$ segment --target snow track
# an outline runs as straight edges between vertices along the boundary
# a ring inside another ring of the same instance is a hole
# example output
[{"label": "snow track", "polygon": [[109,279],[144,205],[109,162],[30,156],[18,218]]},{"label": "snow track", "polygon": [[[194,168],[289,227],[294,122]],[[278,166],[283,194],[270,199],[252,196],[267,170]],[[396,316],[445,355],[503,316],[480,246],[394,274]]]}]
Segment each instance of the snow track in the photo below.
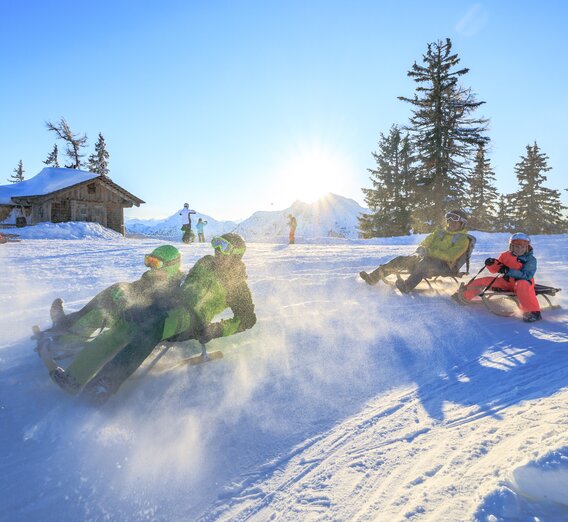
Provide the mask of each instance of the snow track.
[{"label": "snow track", "polygon": [[[383,520],[471,520],[482,498],[481,491],[490,486],[496,487],[503,479],[501,469],[509,469],[519,454],[541,453],[549,448],[561,447],[566,441],[563,428],[568,422],[568,390],[557,391],[553,385],[546,400],[535,399],[535,395],[547,395],[547,382],[568,382],[568,364],[558,364],[568,346],[568,336],[554,335],[562,344],[556,347],[558,358],[548,357],[546,362],[538,364],[533,353],[527,350],[514,352],[518,372],[511,371],[506,382],[496,385],[487,401],[487,390],[480,387],[465,395],[473,406],[448,404],[444,411],[444,420],[437,422],[428,416],[421,403],[444,393],[451,384],[427,382],[421,385],[427,391],[410,390],[390,393],[370,402],[361,413],[341,423],[325,436],[300,447],[281,459],[270,473],[263,469],[255,482],[208,515],[202,520],[345,520],[362,521]],[[507,348],[490,352],[492,362],[511,365],[512,351]],[[476,367],[484,360],[472,361],[463,368],[475,378]],[[539,413],[531,413],[536,404]],[[550,427],[543,432],[543,422]],[[554,478],[564,476],[561,471]]]}]

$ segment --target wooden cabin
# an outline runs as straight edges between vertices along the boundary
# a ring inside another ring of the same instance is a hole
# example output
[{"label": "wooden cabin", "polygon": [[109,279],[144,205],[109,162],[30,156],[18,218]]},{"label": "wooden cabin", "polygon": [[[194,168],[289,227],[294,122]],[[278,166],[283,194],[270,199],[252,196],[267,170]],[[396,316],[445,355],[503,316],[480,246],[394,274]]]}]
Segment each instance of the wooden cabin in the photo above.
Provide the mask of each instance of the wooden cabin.
[{"label": "wooden cabin", "polygon": [[[27,224],[35,224],[43,222],[57,223],[75,221],[96,222],[124,235],[124,208],[143,205],[143,201],[115,183],[108,177],[77,170],[46,168],[33,178],[11,185],[0,187],[0,207],[13,207],[12,213],[25,216]],[[3,192],[9,195],[10,200],[7,206],[6,198],[1,198]]]}]

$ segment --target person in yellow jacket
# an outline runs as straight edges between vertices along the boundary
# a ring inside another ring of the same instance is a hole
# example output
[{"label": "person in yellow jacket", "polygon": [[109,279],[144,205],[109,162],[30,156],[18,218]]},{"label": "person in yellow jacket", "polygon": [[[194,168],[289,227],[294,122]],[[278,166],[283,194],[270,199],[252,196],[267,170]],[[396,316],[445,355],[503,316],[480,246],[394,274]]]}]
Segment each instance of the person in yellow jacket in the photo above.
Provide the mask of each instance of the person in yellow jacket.
[{"label": "person in yellow jacket", "polygon": [[419,246],[414,254],[410,256],[399,256],[380,266],[371,273],[360,272],[360,277],[370,285],[376,284],[381,278],[393,273],[404,271],[411,272],[406,281],[399,277],[396,283],[397,288],[403,293],[410,293],[424,278],[437,276],[450,275],[456,272],[458,262],[463,259],[464,254],[469,250],[470,240],[465,228],[467,221],[466,214],[460,210],[453,210],[446,213],[446,229],[438,229],[426,237]]}]

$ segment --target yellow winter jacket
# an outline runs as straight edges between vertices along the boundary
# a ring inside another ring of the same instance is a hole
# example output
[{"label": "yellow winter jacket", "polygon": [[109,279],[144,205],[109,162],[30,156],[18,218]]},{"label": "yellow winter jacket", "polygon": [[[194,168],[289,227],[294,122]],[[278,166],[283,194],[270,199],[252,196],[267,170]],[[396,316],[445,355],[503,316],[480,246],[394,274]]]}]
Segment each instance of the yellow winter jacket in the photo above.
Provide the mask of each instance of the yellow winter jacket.
[{"label": "yellow winter jacket", "polygon": [[451,232],[444,229],[439,229],[425,238],[420,245],[425,248],[428,256],[445,261],[446,261],[451,268],[455,263],[467,250],[469,246],[469,241],[466,229],[455,232]]}]

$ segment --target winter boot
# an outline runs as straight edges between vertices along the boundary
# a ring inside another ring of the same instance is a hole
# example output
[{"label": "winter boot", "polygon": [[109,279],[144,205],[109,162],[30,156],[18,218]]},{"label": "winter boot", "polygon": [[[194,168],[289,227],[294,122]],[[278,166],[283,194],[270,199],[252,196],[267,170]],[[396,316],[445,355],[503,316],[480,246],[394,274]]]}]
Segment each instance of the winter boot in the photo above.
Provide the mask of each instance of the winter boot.
[{"label": "winter boot", "polygon": [[359,275],[367,284],[371,285],[375,285],[378,281],[384,277],[384,275],[382,267],[378,267],[378,268],[369,274],[365,271],[360,271]]},{"label": "winter boot", "polygon": [[462,292],[464,287],[463,282],[460,286],[460,289],[450,296],[453,301],[462,306],[469,304],[469,303],[464,297]]},{"label": "winter boot", "polygon": [[535,311],[537,312],[527,312],[523,314],[523,321],[526,322],[533,322],[538,321],[542,319],[541,312],[539,311]]},{"label": "winter boot", "polygon": [[64,318],[65,314],[63,308],[63,301],[61,298],[57,298],[51,303],[50,314],[50,319],[51,317],[53,327],[56,328],[60,325]]},{"label": "winter boot", "polygon": [[61,388],[68,393],[72,395],[76,395],[80,390],[80,385],[72,376],[65,372],[64,368],[58,367],[54,370],[50,371],[49,375],[53,382],[57,384]]},{"label": "winter boot", "polygon": [[403,294],[408,294],[410,291],[407,286],[406,282],[402,278],[398,277],[396,282],[395,285],[398,290]]}]

